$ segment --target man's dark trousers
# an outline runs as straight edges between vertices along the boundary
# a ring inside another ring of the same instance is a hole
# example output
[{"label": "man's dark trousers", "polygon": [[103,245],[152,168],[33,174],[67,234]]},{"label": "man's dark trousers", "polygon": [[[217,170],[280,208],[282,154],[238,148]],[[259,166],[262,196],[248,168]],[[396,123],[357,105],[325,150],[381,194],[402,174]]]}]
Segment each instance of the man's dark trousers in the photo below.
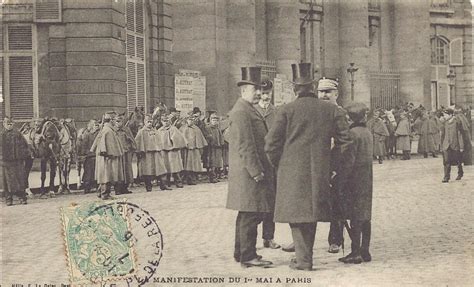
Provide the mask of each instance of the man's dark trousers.
[{"label": "man's dark trousers", "polygon": [[330,228],[328,237],[328,241],[329,245],[336,244],[334,245],[340,246],[342,245],[343,237],[343,223],[336,221],[332,221],[330,224]]},{"label": "man's dark trousers", "polygon": [[247,212],[239,211],[236,222],[235,244],[234,251],[234,258],[240,262],[244,262],[252,260],[257,257],[256,249],[256,245],[258,230],[257,232],[258,225],[263,219],[264,213],[258,212]]},{"label": "man's dark trousers", "polygon": [[262,238],[265,240],[272,240],[274,239],[275,225],[274,218],[274,214],[272,213],[264,213],[263,217],[262,230]]},{"label": "man's dark trousers", "polygon": [[303,268],[312,268],[313,254],[313,249],[317,224],[316,222],[312,223],[290,223],[291,230],[294,243],[295,247],[297,266]]}]

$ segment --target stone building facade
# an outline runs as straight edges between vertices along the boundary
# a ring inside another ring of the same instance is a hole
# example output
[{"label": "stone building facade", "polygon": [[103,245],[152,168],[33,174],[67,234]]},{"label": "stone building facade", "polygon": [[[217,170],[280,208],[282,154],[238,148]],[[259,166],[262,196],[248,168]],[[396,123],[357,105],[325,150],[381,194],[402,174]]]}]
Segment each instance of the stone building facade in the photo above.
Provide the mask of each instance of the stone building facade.
[{"label": "stone building facade", "polygon": [[[238,90],[235,84],[240,78],[240,67],[265,62],[274,63],[276,72],[291,77],[291,64],[303,61],[312,62],[316,68],[315,78],[324,76],[339,78],[343,103],[351,98],[351,75],[347,71],[352,62],[358,70],[354,74],[354,99],[371,105],[388,108],[401,103],[410,102],[432,108],[458,103],[472,105],[473,99],[472,76],[472,6],[468,0],[421,0],[407,1],[385,0],[257,0],[226,1],[216,0],[184,0],[173,2],[173,25],[174,37],[173,54],[175,67],[201,70],[207,77],[207,107],[224,112],[230,109],[238,96]],[[436,39],[443,39],[444,50],[435,46]],[[451,72],[456,75],[451,81],[447,75]]]},{"label": "stone building facade", "polygon": [[2,5],[0,37],[0,63],[2,72],[2,114],[9,114],[16,118],[25,120],[40,116],[71,117],[82,123],[93,117],[99,118],[107,109],[123,112],[136,106],[153,107],[160,101],[166,101],[171,104],[174,96],[173,81],[172,48],[171,5],[165,0],[96,0],[92,1],[72,0],[8,0]]},{"label": "stone building facade", "polygon": [[[71,117],[82,123],[93,117],[99,117],[105,110],[132,111],[135,106],[144,106],[148,112],[161,101],[171,107],[174,103],[174,75],[179,69],[198,70],[207,78],[206,97],[207,109],[216,109],[223,115],[232,107],[239,94],[236,83],[240,78],[240,66],[261,65],[273,76],[277,73],[291,79],[291,64],[305,61],[314,63],[316,79],[323,76],[339,78],[343,103],[353,98],[375,107],[389,108],[401,103],[410,102],[432,108],[458,103],[473,105],[472,59],[472,6],[468,0],[165,0],[7,0],[2,4],[0,38],[0,63],[2,94],[0,112],[25,120],[40,116]],[[357,70],[352,76],[347,70],[351,62]]]}]

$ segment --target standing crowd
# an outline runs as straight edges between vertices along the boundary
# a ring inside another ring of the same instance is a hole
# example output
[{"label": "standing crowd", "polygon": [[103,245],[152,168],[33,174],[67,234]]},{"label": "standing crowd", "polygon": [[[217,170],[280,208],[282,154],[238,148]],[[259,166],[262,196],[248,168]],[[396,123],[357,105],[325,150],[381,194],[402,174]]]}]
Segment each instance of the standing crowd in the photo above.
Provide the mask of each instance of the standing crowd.
[{"label": "standing crowd", "polygon": [[[385,158],[394,158],[398,149],[403,151],[402,160],[410,159],[412,136],[419,137],[418,152],[427,157],[442,152],[445,175],[442,182],[449,182],[451,165],[458,166],[458,181],[463,175],[462,163],[470,160],[470,123],[460,110],[444,109],[440,114],[418,109],[418,116],[409,106],[391,111],[375,110],[370,118],[368,109],[364,104],[354,102],[343,107],[338,104],[338,80],[321,78],[316,88],[312,64],[308,63],[292,64],[294,92],[297,96],[294,101],[277,108],[271,104],[272,82],[268,79],[262,79],[260,67],[242,67],[242,80],[237,83],[241,95],[225,120],[212,111],[204,121],[199,107],[182,117],[174,107],[156,117],[146,114],[139,122],[137,133],[133,134],[123,116],[112,111],[104,114],[101,120],[90,120],[86,129],[77,137],[77,151],[83,170],[82,185],[86,194],[96,189],[99,197],[105,200],[111,199],[112,188],[117,195],[130,193],[130,184],[142,182],[150,193],[155,182],[161,190],[169,190],[172,182],[178,188],[182,188],[184,183],[195,186],[205,168],[209,183],[215,183],[225,176],[229,178],[226,208],[237,211],[233,258],[244,267],[267,267],[274,264],[256,253],[257,227],[262,222],[264,246],[276,250],[281,246],[274,241],[275,222],[288,223],[294,242],[284,247],[284,251],[295,252],[296,257],[290,260],[290,267],[299,270],[312,270],[314,241],[318,222],[329,222],[328,252],[337,253],[342,244],[343,229],[346,228],[351,240],[351,252],[338,261],[356,264],[373,260],[370,251],[372,200],[372,162],[375,157],[381,164]],[[13,203],[13,194],[17,194],[21,203],[26,204],[25,164],[31,145],[20,132],[14,129],[12,118],[4,118],[2,135],[3,173],[7,206]],[[134,154],[137,159],[137,178],[133,174]]]}]

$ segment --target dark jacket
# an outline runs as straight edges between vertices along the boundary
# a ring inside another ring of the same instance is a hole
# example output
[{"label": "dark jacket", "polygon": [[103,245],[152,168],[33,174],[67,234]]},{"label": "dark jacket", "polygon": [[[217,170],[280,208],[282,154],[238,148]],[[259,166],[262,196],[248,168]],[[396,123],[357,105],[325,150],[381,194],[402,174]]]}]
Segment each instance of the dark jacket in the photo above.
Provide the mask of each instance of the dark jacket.
[{"label": "dark jacket", "polygon": [[266,137],[265,151],[271,162],[277,169],[277,190],[275,208],[275,222],[299,223],[321,221],[332,221],[332,208],[329,182],[331,169],[331,138],[334,138],[334,146],[344,154],[350,141],[345,116],[336,105],[326,101],[318,99],[312,93],[307,96],[300,96],[293,102],[280,107],[277,112],[272,127]]},{"label": "dark jacket", "polygon": [[[274,171],[264,152],[265,138],[267,131],[265,120],[251,104],[240,98],[239,98],[230,113],[229,138],[229,180],[228,189],[227,208],[241,211],[254,212],[273,212],[274,206],[275,191],[274,182]],[[264,180],[257,183],[253,178],[261,173],[264,173]]]},{"label": "dark jacket", "polygon": [[346,156],[346,160],[342,163],[341,173],[337,176],[342,176],[345,180],[342,189],[342,197],[344,218],[352,220],[371,220],[372,200],[373,179],[372,162],[373,138],[369,130],[365,124],[353,124],[350,129],[349,133],[353,142],[349,148]]}]

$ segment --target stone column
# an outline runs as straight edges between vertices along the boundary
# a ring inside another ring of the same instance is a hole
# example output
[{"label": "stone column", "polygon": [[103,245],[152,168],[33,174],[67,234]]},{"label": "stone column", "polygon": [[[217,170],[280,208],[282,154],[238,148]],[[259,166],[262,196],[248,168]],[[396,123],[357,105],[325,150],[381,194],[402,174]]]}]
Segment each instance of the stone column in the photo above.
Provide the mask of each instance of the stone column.
[{"label": "stone column", "polygon": [[370,106],[369,51],[368,10],[368,0],[358,0],[350,1],[344,0],[339,2],[339,43],[340,51],[339,55],[340,67],[340,87],[339,91],[342,98],[341,103],[346,104],[351,98],[351,91],[350,74],[346,72],[350,63],[354,63],[360,69],[355,73],[354,94],[354,100]]},{"label": "stone column", "polygon": [[292,79],[292,73],[291,64],[300,62],[300,29],[299,31],[300,23],[299,16],[298,1],[288,0],[267,0],[266,8],[267,10],[267,30],[268,52],[268,60],[276,60],[277,69],[277,73],[285,74],[290,79]]},{"label": "stone column", "polygon": [[65,36],[66,76],[67,82],[65,108],[68,116],[80,121],[84,122],[92,118],[99,118],[106,110],[114,110],[118,112],[126,111],[126,97],[127,90],[126,86],[125,51],[125,18],[124,14],[125,6],[123,1],[98,0],[92,1],[63,0],[63,21],[66,25]]},{"label": "stone column", "polygon": [[410,101],[417,105],[422,104],[425,106],[430,106],[431,95],[430,92],[430,55],[431,51],[430,44],[430,14],[429,16],[430,1],[426,0],[419,0],[415,1],[397,1],[394,7],[394,31],[393,35],[394,51],[394,67],[400,71],[400,97],[403,102]]}]

